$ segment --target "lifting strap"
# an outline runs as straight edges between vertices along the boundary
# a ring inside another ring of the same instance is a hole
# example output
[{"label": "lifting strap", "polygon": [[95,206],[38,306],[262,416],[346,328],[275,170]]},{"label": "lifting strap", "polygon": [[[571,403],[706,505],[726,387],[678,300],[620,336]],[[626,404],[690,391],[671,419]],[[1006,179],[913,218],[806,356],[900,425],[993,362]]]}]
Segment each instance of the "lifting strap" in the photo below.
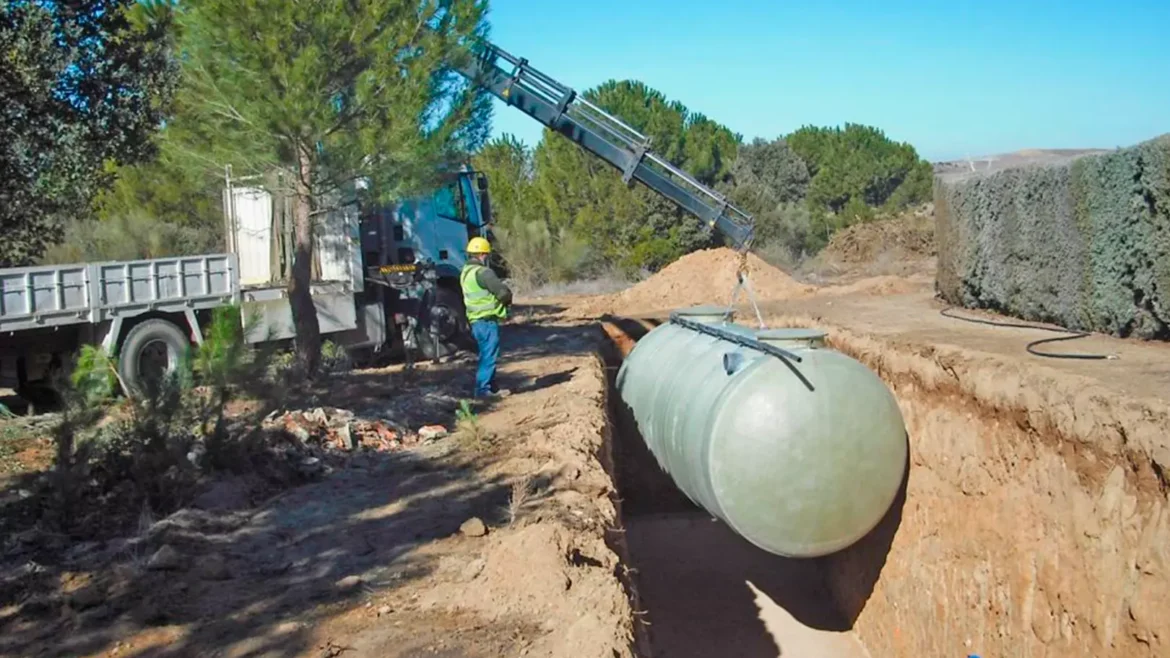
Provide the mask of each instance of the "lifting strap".
[{"label": "lifting strap", "polygon": [[749,246],[745,245],[739,252],[739,256],[736,271],[737,282],[732,291],[731,297],[724,315],[725,320],[729,319],[733,313],[741,288],[745,291],[761,330],[766,328],[764,321],[751,285],[747,265],[747,258]]}]

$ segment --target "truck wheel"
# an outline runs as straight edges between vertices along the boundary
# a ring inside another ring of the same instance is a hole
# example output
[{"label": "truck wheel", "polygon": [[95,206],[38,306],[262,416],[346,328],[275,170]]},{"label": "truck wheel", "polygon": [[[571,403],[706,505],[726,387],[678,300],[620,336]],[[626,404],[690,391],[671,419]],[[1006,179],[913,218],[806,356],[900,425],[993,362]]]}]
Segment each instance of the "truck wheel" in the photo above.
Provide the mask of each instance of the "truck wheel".
[{"label": "truck wheel", "polygon": [[177,369],[190,343],[184,332],[171,322],[161,319],[150,319],[135,325],[122,341],[118,361],[119,374],[126,386],[133,392],[141,392],[158,383]]},{"label": "truck wheel", "polygon": [[[469,346],[470,328],[467,322],[461,295],[457,292],[445,287],[438,287],[428,305],[423,311],[424,316],[420,325],[422,330],[417,338],[419,348],[425,358],[432,359],[448,356]],[[434,326],[438,341],[437,347],[429,331],[430,326]]]}]

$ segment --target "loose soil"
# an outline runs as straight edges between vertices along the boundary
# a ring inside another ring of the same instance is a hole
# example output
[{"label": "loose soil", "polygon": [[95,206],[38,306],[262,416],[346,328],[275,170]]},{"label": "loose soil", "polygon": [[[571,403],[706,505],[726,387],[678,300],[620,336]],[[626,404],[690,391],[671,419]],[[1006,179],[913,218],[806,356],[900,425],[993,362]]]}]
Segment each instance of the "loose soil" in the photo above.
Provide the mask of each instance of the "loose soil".
[{"label": "loose soil", "polygon": [[[1053,351],[1117,354],[1118,359],[1096,361],[1047,359],[1024,352],[1026,342],[1059,334],[966,323],[945,317],[929,292],[878,296],[839,286],[796,298],[765,303],[762,310],[768,326],[818,327],[828,331],[831,346],[864,362],[894,390],[907,423],[912,461],[905,496],[879,528],[853,547],[816,563],[834,608],[873,656],[979,655],[1160,656],[1170,649],[1170,585],[1170,478],[1170,346],[1098,336],[1045,347]],[[638,322],[663,321],[662,312],[639,314]],[[742,304],[736,311],[746,321],[755,315]],[[805,589],[801,601],[818,601],[819,594]],[[652,604],[653,586],[644,586],[642,594]],[[989,314],[961,311],[964,315],[993,319]]]},{"label": "loose soil", "polygon": [[[569,316],[579,318],[593,318],[608,314],[635,315],[700,305],[726,306],[732,303],[737,281],[736,273],[740,260],[738,252],[725,248],[700,250],[686,255],[645,280],[621,292],[610,295],[563,300],[550,298],[546,303],[566,302],[570,307]],[[764,303],[806,298],[816,295],[845,295],[861,293],[872,295],[890,295],[930,289],[934,280],[922,273],[908,278],[887,275],[851,278],[834,285],[820,287],[799,281],[750,253],[747,258],[747,272],[751,288],[758,303]],[[735,301],[746,303],[748,292],[741,289]]]},{"label": "loose soil", "polygon": [[[641,311],[710,304],[725,305],[731,303],[740,257],[734,250],[723,248],[696,251],[681,258],[644,281],[619,293],[585,300],[573,309],[575,315],[586,317],[595,317],[607,313],[635,313]],[[757,298],[761,300],[789,299],[809,294],[815,291],[814,287],[800,283],[780,270],[768,264],[753,254],[748,254],[747,271]],[[746,299],[746,292],[740,291],[740,299]]]},{"label": "loose soil", "polygon": [[926,207],[894,218],[856,224],[833,234],[828,244],[818,255],[818,259],[826,263],[855,266],[866,266],[878,263],[885,259],[894,260],[921,260],[933,258],[937,253],[934,231],[933,207]]},{"label": "loose soil", "polygon": [[612,530],[620,525],[611,481],[603,468],[607,437],[605,371],[597,355],[601,334],[593,327],[549,324],[538,319],[505,327],[501,384],[515,393],[479,410],[477,423],[455,427],[455,409],[472,382],[474,363],[422,364],[410,374],[397,367],[335,376],[306,399],[305,409],[366,409],[381,402],[401,424],[412,428],[438,423],[454,433],[396,451],[369,450],[336,464],[333,472],[253,506],[246,495],[248,483],[228,480],[215,483],[200,508],[188,508],[142,529],[138,536],[80,543],[36,535],[5,539],[0,602],[0,655],[9,656],[482,656],[519,655],[609,658],[632,655],[634,610],[618,577],[620,559]]},{"label": "loose soil", "polygon": [[246,481],[220,480],[204,492],[203,503],[142,527],[135,536],[93,542],[41,534],[4,539],[0,581],[0,656],[143,656],[691,656],[1162,656],[1170,647],[1170,398],[1170,348],[1097,336],[1051,347],[1055,350],[1115,352],[1117,361],[1045,360],[1023,352],[1024,342],[1049,334],[964,323],[940,316],[927,277],[867,277],[820,287],[803,284],[751,256],[748,267],[768,325],[824,327],[833,347],[862,361],[884,379],[898,397],[911,443],[911,464],[904,490],[878,528],[854,547],[820,560],[790,562],[761,552],[695,507],[658,467],[609,388],[623,351],[676,307],[729,302],[738,255],[724,249],[690,255],[622,294],[590,299],[542,300],[505,327],[501,384],[515,392],[477,411],[477,421],[456,426],[456,408],[470,388],[474,361],[362,371],[332,378],[289,412],[380,407],[402,427],[443,424],[450,436],[342,458],[316,481],[258,501]]}]

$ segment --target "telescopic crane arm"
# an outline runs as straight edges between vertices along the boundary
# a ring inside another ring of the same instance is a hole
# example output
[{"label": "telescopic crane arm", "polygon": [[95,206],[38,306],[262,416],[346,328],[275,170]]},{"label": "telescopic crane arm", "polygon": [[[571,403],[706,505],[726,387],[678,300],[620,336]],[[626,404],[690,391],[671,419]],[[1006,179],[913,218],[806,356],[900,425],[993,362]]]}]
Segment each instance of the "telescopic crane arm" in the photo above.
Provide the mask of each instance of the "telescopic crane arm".
[{"label": "telescopic crane arm", "polygon": [[754,222],[752,217],[730,204],[724,196],[709,188],[649,149],[650,139],[579,95],[572,89],[531,67],[525,59],[516,57],[485,41],[470,62],[457,70],[472,82],[554,131],[566,137],[619,170],[627,184],[637,180],[699,218],[707,228],[720,230],[738,250],[749,248],[753,234]]}]

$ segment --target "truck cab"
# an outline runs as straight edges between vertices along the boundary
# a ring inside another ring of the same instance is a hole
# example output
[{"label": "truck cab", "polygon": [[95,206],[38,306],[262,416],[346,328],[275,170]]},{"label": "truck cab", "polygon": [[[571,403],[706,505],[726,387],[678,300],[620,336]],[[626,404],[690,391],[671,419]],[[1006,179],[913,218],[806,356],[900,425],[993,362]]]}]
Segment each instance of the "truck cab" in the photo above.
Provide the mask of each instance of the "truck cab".
[{"label": "truck cab", "polygon": [[458,172],[445,177],[441,186],[428,196],[411,198],[384,206],[369,206],[361,212],[362,252],[366,265],[430,263],[434,265],[442,278],[455,277],[456,281],[465,261],[464,250],[469,239],[476,236],[486,237],[490,218],[484,209],[488,204],[486,175],[463,166]]},{"label": "truck cab", "polygon": [[405,199],[388,205],[365,207],[361,214],[361,248],[368,281],[387,298],[386,303],[393,310],[405,347],[419,350],[429,358],[437,358],[470,345],[470,330],[465,319],[459,276],[466,262],[465,246],[471,237],[490,237],[491,211],[487,177],[465,166],[443,177],[441,185],[430,195]]},{"label": "truck cab", "polygon": [[[421,352],[426,358],[439,358],[471,345],[459,283],[467,241],[474,236],[490,237],[491,212],[487,177],[463,165],[443,175],[432,192],[383,204],[374,202],[361,181],[343,198],[327,200],[315,226],[312,290],[322,336],[353,351],[369,349],[377,353],[394,346]],[[294,338],[295,332],[285,290],[292,263],[291,203],[269,191],[283,186],[250,184],[233,178],[228,170],[225,191],[225,211],[229,251],[239,255],[244,313],[248,338],[254,342]]]}]

